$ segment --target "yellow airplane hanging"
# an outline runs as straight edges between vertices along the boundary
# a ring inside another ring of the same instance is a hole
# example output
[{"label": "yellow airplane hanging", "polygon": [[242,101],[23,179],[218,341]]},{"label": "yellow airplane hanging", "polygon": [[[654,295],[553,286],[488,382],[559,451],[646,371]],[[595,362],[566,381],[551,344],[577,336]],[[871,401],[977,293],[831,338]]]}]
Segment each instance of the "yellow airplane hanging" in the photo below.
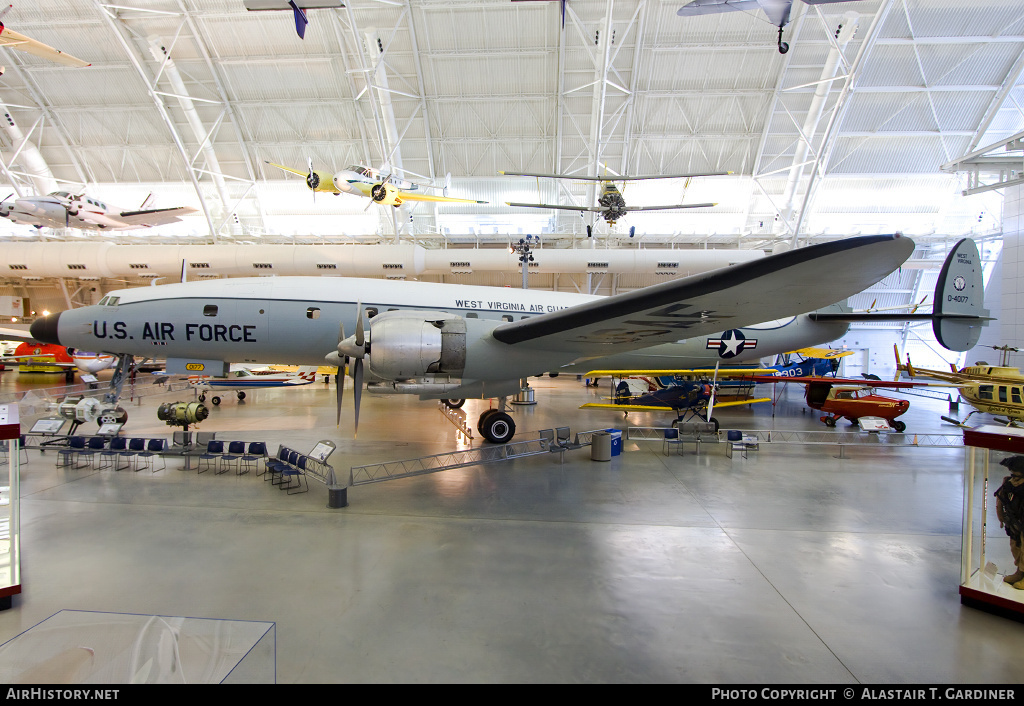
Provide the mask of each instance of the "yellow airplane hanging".
[{"label": "yellow airplane hanging", "polygon": [[337,195],[344,193],[367,198],[382,205],[399,206],[406,201],[464,203],[486,204],[486,201],[435,196],[418,192],[418,184],[383,176],[376,170],[361,166],[351,166],[334,174],[313,170],[311,159],[307,172],[268,162],[272,166],[305,177],[307,186],[314,192],[331,193]]}]

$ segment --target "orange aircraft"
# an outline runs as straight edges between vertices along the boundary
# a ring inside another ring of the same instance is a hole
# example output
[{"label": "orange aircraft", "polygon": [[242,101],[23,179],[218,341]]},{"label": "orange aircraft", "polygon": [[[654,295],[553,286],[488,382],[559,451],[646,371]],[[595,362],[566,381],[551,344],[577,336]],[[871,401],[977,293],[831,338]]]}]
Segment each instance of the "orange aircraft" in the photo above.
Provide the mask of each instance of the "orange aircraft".
[{"label": "orange aircraft", "polygon": [[874,393],[872,389],[880,387],[893,389],[919,387],[920,383],[875,380],[810,377],[794,377],[784,378],[754,375],[742,378],[759,383],[799,382],[805,385],[805,399],[808,407],[826,413],[819,419],[829,427],[834,427],[838,419],[845,418],[856,425],[861,417],[878,417],[884,419],[898,432],[903,432],[907,425],[896,418],[906,413],[909,408],[909,400],[887,397]]}]

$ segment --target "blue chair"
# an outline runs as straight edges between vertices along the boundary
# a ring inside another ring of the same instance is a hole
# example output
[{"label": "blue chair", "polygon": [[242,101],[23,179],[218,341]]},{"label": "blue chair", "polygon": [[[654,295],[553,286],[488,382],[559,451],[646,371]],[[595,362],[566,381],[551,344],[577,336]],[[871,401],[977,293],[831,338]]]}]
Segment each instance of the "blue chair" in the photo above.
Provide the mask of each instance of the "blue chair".
[{"label": "blue chair", "polygon": [[285,489],[287,494],[294,494],[308,492],[308,483],[305,479],[305,471],[308,457],[304,455],[298,455],[294,464],[286,468],[281,471],[281,482],[278,489]]},{"label": "blue chair", "polygon": [[66,467],[71,465],[77,461],[79,454],[86,448],[86,439],[82,436],[71,436],[69,440],[68,446],[58,450],[58,460],[56,465],[59,467]]},{"label": "blue chair", "polygon": [[683,445],[684,441],[680,437],[678,428],[669,428],[664,430],[663,449],[663,453],[667,455],[670,453],[673,447],[677,448],[681,456],[683,453]]},{"label": "blue chair", "polygon": [[248,473],[251,470],[258,471],[260,460],[264,461],[264,474],[266,471],[266,467],[265,463],[267,459],[266,443],[262,442],[250,442],[247,453],[241,457],[241,467],[245,468],[244,473]]},{"label": "blue chair", "polygon": [[137,455],[145,451],[146,438],[133,438],[129,440],[126,450],[121,453],[121,458],[126,459],[128,463],[124,468],[131,466],[136,471]]},{"label": "blue chair", "polygon": [[158,438],[160,439],[150,439],[146,445],[145,450],[136,454],[137,461],[135,470],[138,471],[142,467],[150,467],[154,473],[156,472],[155,463],[156,458],[160,458],[162,462],[161,470],[166,468],[166,461],[163,454],[166,450],[166,439]]},{"label": "blue chair", "polygon": [[[85,449],[79,451],[79,459],[87,458],[95,470],[97,468],[96,459],[106,447],[107,439],[104,437],[95,436],[88,439]],[[106,467],[101,464],[99,468]]]},{"label": "blue chair", "polygon": [[271,480],[272,484],[276,484],[275,477],[283,469],[288,467],[288,458],[292,452],[291,448],[281,446],[276,457],[267,459],[265,463],[265,469],[270,472],[266,474],[265,480]]},{"label": "blue chair", "polygon": [[221,456],[220,463],[220,470],[217,471],[218,474],[225,472],[233,465],[236,467],[236,474],[240,474],[240,460],[245,452],[245,442],[241,441],[230,441],[226,453]]},{"label": "blue chair", "polygon": [[103,449],[100,453],[101,462],[105,459],[109,460],[108,465],[112,465],[115,471],[121,470],[128,466],[120,466],[120,460],[127,449],[128,439],[124,437],[115,437],[111,439],[109,447]]},{"label": "blue chair", "polygon": [[[206,452],[199,455],[199,461],[197,469],[197,473],[201,473],[216,465],[223,454],[224,450],[224,442],[219,440],[210,440],[207,444],[207,448]],[[205,460],[206,468],[202,467]]]}]

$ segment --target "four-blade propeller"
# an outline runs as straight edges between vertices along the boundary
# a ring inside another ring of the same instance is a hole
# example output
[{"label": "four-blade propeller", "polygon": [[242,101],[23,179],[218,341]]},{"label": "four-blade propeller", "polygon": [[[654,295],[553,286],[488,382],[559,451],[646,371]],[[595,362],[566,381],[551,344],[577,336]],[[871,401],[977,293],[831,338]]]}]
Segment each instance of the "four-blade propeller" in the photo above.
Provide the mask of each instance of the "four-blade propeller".
[{"label": "four-blade propeller", "polygon": [[345,337],[344,324],[340,325],[339,339],[337,350],[339,358],[339,364],[337,380],[337,424],[340,425],[345,370],[348,366],[350,359],[352,363],[352,373],[354,384],[354,430],[358,432],[359,413],[362,393],[364,359],[367,354],[366,340],[363,319],[363,309],[360,301],[357,305],[357,311],[356,330],[353,336]]}]

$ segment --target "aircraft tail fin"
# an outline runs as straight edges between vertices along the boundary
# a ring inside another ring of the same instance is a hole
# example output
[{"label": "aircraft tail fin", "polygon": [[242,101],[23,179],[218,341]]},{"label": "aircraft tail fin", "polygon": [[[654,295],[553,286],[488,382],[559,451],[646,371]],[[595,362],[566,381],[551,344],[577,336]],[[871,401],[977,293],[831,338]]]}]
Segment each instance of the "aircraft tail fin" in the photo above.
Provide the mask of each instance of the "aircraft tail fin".
[{"label": "aircraft tail fin", "polygon": [[952,350],[968,350],[976,345],[980,337],[982,327],[987,324],[989,311],[984,308],[984,284],[981,257],[976,244],[970,238],[964,238],[953,247],[945,261],[936,284],[933,308],[933,329],[936,339],[945,347]]},{"label": "aircraft tail fin", "polygon": [[948,254],[941,270],[935,287],[932,313],[860,312],[839,312],[820,310],[809,314],[809,318],[816,321],[877,322],[890,321],[932,321],[934,334],[939,343],[949,350],[965,351],[975,346],[980,337],[981,329],[991,318],[984,306],[984,293],[983,270],[979,251],[973,240],[964,238]]},{"label": "aircraft tail fin", "polygon": [[308,20],[304,12],[291,0],[287,3],[290,5],[293,11],[295,23],[296,31],[300,39],[304,39],[304,35]]}]

